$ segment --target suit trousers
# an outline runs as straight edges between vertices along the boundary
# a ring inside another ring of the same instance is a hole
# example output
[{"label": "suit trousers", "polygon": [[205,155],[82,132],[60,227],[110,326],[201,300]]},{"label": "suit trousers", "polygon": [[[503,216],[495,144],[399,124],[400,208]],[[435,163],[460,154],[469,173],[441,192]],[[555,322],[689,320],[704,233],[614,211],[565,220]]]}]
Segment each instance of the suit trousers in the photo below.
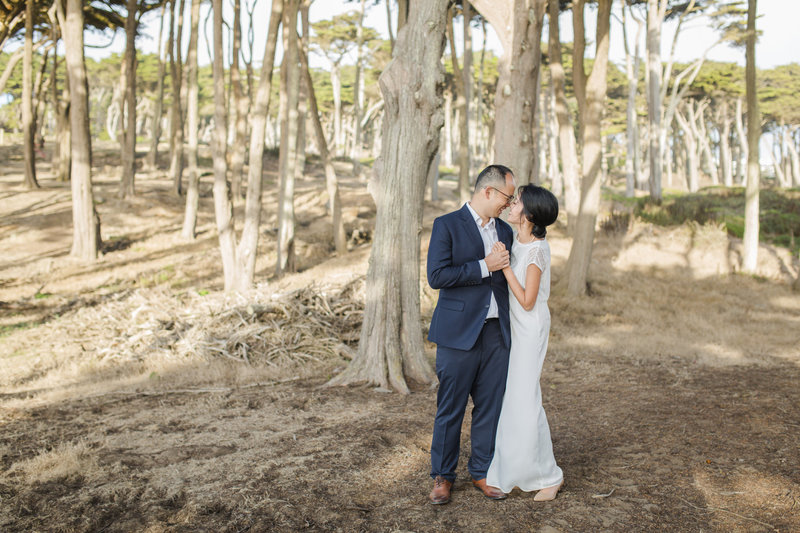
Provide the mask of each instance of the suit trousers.
[{"label": "suit trousers", "polygon": [[431,448],[431,477],[441,476],[453,483],[459,457],[461,429],[467,403],[471,395],[473,402],[471,433],[471,455],[468,464],[468,471],[476,481],[485,478],[494,453],[495,436],[505,390],[509,357],[509,348],[505,346],[498,319],[489,319],[485,323],[475,344],[469,351],[437,346],[436,371],[439,382],[436,413]]}]

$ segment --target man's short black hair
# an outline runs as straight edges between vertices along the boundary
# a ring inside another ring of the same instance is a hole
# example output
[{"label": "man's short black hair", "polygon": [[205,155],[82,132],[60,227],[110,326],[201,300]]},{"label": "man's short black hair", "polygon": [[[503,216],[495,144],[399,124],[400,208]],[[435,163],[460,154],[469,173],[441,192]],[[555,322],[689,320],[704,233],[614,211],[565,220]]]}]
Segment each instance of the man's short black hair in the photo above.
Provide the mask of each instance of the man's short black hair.
[{"label": "man's short black hair", "polygon": [[474,190],[476,192],[486,187],[491,186],[499,188],[505,187],[506,183],[506,176],[510,174],[513,178],[513,173],[510,168],[503,165],[493,164],[483,169],[477,177]]}]

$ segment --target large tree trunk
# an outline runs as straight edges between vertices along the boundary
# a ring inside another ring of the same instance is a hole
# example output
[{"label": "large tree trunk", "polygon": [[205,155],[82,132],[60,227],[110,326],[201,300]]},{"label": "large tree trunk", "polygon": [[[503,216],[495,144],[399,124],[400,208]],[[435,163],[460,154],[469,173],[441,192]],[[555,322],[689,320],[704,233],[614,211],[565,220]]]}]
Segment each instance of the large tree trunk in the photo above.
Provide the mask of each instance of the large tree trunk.
[{"label": "large tree trunk", "polygon": [[745,223],[743,241],[743,268],[745,272],[755,273],[757,269],[759,238],[759,187],[760,183],[759,150],[759,141],[761,132],[760,115],[757,97],[756,76],[756,58],[755,54],[756,32],[755,22],[756,18],[756,0],[748,0],[747,32],[746,43],[746,81],[747,117],[747,143],[748,147],[747,170],[747,180],[745,196]]},{"label": "large tree trunk", "polygon": [[649,147],[650,169],[649,175],[650,197],[660,203],[662,196],[662,165],[661,124],[662,106],[661,88],[662,80],[661,49],[661,29],[665,14],[667,0],[647,0],[647,27],[648,79],[647,92]]},{"label": "large tree trunk", "polygon": [[33,0],[29,0],[26,4],[25,25],[23,70],[22,111],[24,168],[24,184],[31,189],[39,188],[36,176],[34,144],[35,125],[33,109],[33,66],[32,62],[33,54]]},{"label": "large tree trunk", "polygon": [[198,138],[199,132],[199,98],[198,75],[198,56],[197,52],[199,31],[200,8],[201,0],[191,0],[190,35],[186,64],[187,70],[187,97],[186,114],[188,139],[187,148],[187,167],[188,172],[187,181],[185,210],[181,236],[185,239],[194,239],[196,235],[196,225],[199,202]]},{"label": "large tree trunk", "polygon": [[[581,120],[583,127],[581,202],[575,227],[574,237],[567,265],[567,289],[569,294],[575,296],[586,294],[588,272],[590,264],[600,199],[600,172],[602,152],[601,143],[601,122],[606,89],[606,79],[609,49],[609,31],[611,0],[599,0],[596,35],[596,49],[595,60],[588,78],[583,75],[573,77],[576,83],[581,79],[586,79],[585,87],[576,87],[576,95],[585,94],[585,102],[578,108],[584,110]],[[573,9],[574,32],[577,51],[575,57],[580,58],[579,62],[573,62],[573,70],[583,72],[583,48],[576,43],[583,42],[584,29],[583,16],[585,0],[576,0]]]},{"label": "large tree trunk", "polygon": [[242,195],[241,187],[243,170],[246,153],[247,122],[249,105],[248,98],[244,93],[239,64],[239,60],[241,41],[241,9],[240,0],[234,0],[234,16],[232,49],[233,47],[232,62],[230,68],[230,76],[235,110],[233,123],[235,135],[231,157],[231,185],[233,198],[238,202]]},{"label": "large tree trunk", "polygon": [[122,151],[121,155],[122,171],[119,194],[120,198],[127,198],[134,195],[136,124],[136,61],[135,38],[137,27],[137,0],[127,0],[127,16],[125,24],[126,40],[126,47],[124,59],[126,73],[125,96],[124,100],[127,108],[127,122],[123,130]]},{"label": "large tree trunk", "polygon": [[317,143],[325,171],[327,192],[329,197],[329,204],[335,249],[338,254],[343,254],[347,252],[346,236],[343,223],[341,204],[338,182],[336,174],[321,122],[316,98],[306,56],[304,52],[300,54],[302,63],[302,71],[305,82],[309,89],[309,99],[311,118],[315,133]]},{"label": "large tree trunk", "polygon": [[[184,148],[184,116],[181,96],[182,92],[182,72],[183,68],[181,51],[182,45],[183,16],[185,0],[180,0],[177,17],[177,35],[174,42],[170,39],[172,44],[170,62],[172,85],[171,136],[171,155],[169,175],[173,182],[173,192],[177,195],[183,194],[182,179],[184,164],[183,158]],[[175,16],[175,5],[178,0],[173,0],[173,16],[171,22],[171,33],[176,25]]]},{"label": "large tree trunk", "polygon": [[155,170],[157,166],[158,152],[158,145],[161,134],[161,122],[163,110],[164,79],[165,73],[165,61],[163,57],[162,45],[163,37],[163,29],[166,16],[167,3],[165,2],[162,7],[162,12],[159,26],[158,41],[158,56],[159,64],[155,106],[151,134],[151,146],[145,164],[148,169]]},{"label": "large tree trunk", "polygon": [[222,260],[225,290],[230,292],[236,285],[236,249],[233,211],[227,179],[227,168],[226,153],[227,149],[226,134],[227,117],[225,102],[226,101],[223,58],[223,27],[222,0],[212,0],[213,20],[213,67],[214,99],[215,110],[214,115],[214,130],[212,144],[214,179],[213,191],[215,214]]},{"label": "large tree trunk", "polygon": [[295,227],[294,194],[298,117],[297,109],[299,88],[298,48],[296,26],[297,26],[298,0],[287,0],[283,15],[283,35],[284,55],[281,73],[281,136],[279,157],[280,185],[278,204],[278,233],[276,274],[280,275],[285,272],[292,272],[296,270],[295,255]]},{"label": "large tree trunk", "polygon": [[503,48],[503,54],[498,63],[499,76],[495,100],[495,122],[494,159],[512,168],[519,184],[530,182],[534,161],[534,150],[532,134],[538,99],[536,87],[541,61],[541,35],[547,0],[514,0],[513,4],[501,4],[488,0],[472,1],[473,6],[488,19],[500,37]]},{"label": "large tree trunk", "polygon": [[562,168],[564,187],[564,195],[568,226],[568,232],[572,235],[577,220],[580,198],[578,172],[577,145],[568,105],[565,94],[565,73],[562,62],[560,37],[559,32],[559,0],[550,0],[549,7],[549,47],[550,70],[555,99],[554,107],[559,129],[559,145],[562,161]]},{"label": "large tree trunk", "polygon": [[57,3],[59,20],[63,30],[66,64],[71,94],[70,112],[72,151],[71,184],[73,208],[73,240],[71,255],[89,261],[94,261],[97,257],[100,245],[100,221],[94,206],[91,175],[91,143],[89,121],[88,88],[83,52],[84,48],[83,36],[84,26],[84,18],[81,0],[66,0],[66,15],[62,9],[61,2]]},{"label": "large tree trunk", "polygon": [[448,0],[430,0],[412,3],[408,22],[398,34],[394,57],[379,78],[385,105],[385,116],[381,148],[371,189],[377,205],[376,227],[367,276],[366,304],[358,353],[345,371],[329,381],[331,385],[364,382],[406,393],[408,389],[407,378],[419,383],[431,383],[434,375],[425,357],[420,324],[420,237],[425,183],[429,167],[436,151],[443,122],[441,90],[444,76],[441,58],[444,47]]},{"label": "large tree trunk", "polygon": [[719,121],[721,126],[720,143],[720,161],[722,169],[723,185],[730,188],[733,184],[732,159],[732,154],[730,142],[731,130],[731,117],[729,111],[729,103],[727,98],[723,98],[719,113]]},{"label": "large tree trunk", "polygon": [[749,160],[748,140],[744,129],[743,116],[743,101],[741,97],[738,97],[736,104],[735,124],[739,149],[739,153],[737,169],[737,181],[740,185],[744,185],[746,180],[746,167]]}]

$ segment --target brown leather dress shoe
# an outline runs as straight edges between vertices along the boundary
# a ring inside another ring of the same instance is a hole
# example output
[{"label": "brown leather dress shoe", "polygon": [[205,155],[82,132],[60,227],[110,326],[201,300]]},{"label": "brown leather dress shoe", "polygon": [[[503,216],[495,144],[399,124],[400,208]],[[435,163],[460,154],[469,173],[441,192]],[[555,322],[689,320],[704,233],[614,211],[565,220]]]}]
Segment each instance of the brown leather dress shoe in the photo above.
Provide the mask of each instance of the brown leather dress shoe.
[{"label": "brown leather dress shoe", "polygon": [[441,476],[437,476],[434,480],[434,486],[429,496],[430,503],[434,505],[440,505],[448,503],[450,500],[450,494],[453,483]]},{"label": "brown leather dress shoe", "polygon": [[501,500],[506,499],[507,495],[499,489],[488,485],[485,478],[484,479],[478,480],[473,479],[472,483],[475,488],[483,492],[484,496],[490,499],[495,500]]}]

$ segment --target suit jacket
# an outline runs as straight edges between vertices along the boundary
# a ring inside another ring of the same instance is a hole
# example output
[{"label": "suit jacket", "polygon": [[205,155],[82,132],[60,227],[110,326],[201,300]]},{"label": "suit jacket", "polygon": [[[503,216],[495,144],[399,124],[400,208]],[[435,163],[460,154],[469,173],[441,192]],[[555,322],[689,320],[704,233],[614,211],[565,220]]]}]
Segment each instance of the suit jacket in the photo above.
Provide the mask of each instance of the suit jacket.
[{"label": "suit jacket", "polygon": [[[439,297],[431,322],[428,339],[440,346],[468,351],[473,347],[483,327],[490,303],[490,296],[493,292],[497,305],[502,334],[506,347],[510,347],[510,333],[508,289],[504,274],[500,271],[491,272],[489,276],[482,277],[479,261],[485,258],[484,244],[474,219],[468,207],[464,205],[461,209],[436,218],[434,222],[427,259],[427,276],[429,285],[434,289],[439,289]],[[510,252],[514,234],[509,225],[500,219],[495,219],[498,238]]]}]

